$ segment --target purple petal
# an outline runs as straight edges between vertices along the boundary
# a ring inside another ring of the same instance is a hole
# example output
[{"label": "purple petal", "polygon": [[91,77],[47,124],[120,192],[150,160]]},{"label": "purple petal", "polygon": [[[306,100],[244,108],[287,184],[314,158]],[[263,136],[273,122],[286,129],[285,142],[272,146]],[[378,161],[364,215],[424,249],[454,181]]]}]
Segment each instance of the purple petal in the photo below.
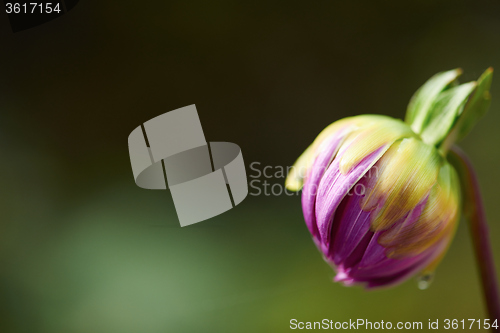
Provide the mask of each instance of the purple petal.
[{"label": "purple petal", "polygon": [[394,274],[378,278],[372,278],[367,281],[367,288],[370,289],[393,286],[404,281],[421,270],[431,261],[433,257],[432,253],[427,253],[427,255],[419,260],[415,262],[407,268],[398,272]]},{"label": "purple petal", "polygon": [[[368,283],[369,288],[384,286],[400,282],[424,267],[441,251],[442,245],[438,244],[417,255],[400,259],[387,257],[387,248],[379,244],[380,236],[388,232],[397,233],[417,222],[427,202],[427,197],[395,224],[391,229],[374,233],[369,230],[370,222],[370,213],[375,215],[374,211],[364,212],[359,208],[360,200],[364,197],[361,195],[351,195],[343,200],[334,219],[334,224],[341,224],[338,231],[335,235],[335,240],[332,246],[333,250],[334,263],[338,266],[335,281],[341,281],[345,284]],[[368,181],[367,177],[363,177],[359,184],[364,185]]]},{"label": "purple petal", "polygon": [[385,277],[399,273],[409,268],[427,256],[427,252],[420,255],[413,256],[403,259],[398,259],[388,258],[387,253],[388,249],[380,244],[379,241],[380,236],[387,232],[392,232],[413,224],[417,222],[427,202],[427,198],[419,203],[415,208],[399,221],[390,229],[386,231],[377,231],[367,247],[362,259],[359,262],[352,270],[351,274],[359,279],[364,278],[372,278]]},{"label": "purple petal", "polygon": [[418,222],[420,216],[427,202],[427,197],[420,202],[417,206],[404,217],[395,223],[389,230],[377,232],[377,237],[374,237],[373,241],[369,245],[363,258],[359,264],[359,268],[373,267],[387,259],[387,248],[379,244],[379,236],[385,233],[390,232],[397,232],[404,228],[412,225]]},{"label": "purple petal", "polygon": [[[390,275],[385,276],[380,278],[371,278],[368,282],[367,288],[371,288],[386,287],[394,285],[403,282],[408,278],[417,273],[423,269],[427,266],[443,252],[447,247],[449,239],[444,239],[435,245],[417,256],[419,260],[414,261],[412,265],[396,274]],[[402,259],[405,260],[410,260],[408,259]]]},{"label": "purple petal", "polygon": [[[442,241],[431,248],[416,256],[402,259],[394,259],[386,257],[376,265],[372,267],[361,268],[357,266],[350,268],[340,265],[337,269],[337,274],[336,281],[348,282],[349,285],[356,284],[367,284],[368,288],[384,287],[402,282],[412,275],[420,271],[424,268],[442,252],[446,247],[446,242]],[[372,241],[376,243],[377,235],[372,238]],[[381,252],[386,251],[380,245]]]},{"label": "purple petal", "polygon": [[328,138],[318,147],[319,153],[311,167],[303,188],[302,197],[302,204],[303,212],[306,224],[309,230],[314,237],[319,238],[319,235],[316,223],[315,210],[315,204],[318,185],[324,173],[334,158],[348,131],[339,131]]},{"label": "purple petal", "polygon": [[348,173],[344,175],[340,172],[339,165],[339,157],[332,162],[319,183],[315,211],[318,230],[322,244],[325,249],[329,249],[330,245],[333,217],[337,208],[345,196],[350,190],[373,165],[387,149],[388,145],[380,148],[366,157]]},{"label": "purple petal", "polygon": [[[366,250],[366,244],[364,250],[358,246],[370,229],[370,212],[366,212],[360,209],[362,200],[365,195],[358,195],[358,187],[365,190],[367,180],[364,176],[355,186],[353,191],[350,191],[341,203],[335,213],[333,223],[333,228],[338,225],[338,229],[335,233],[332,229],[331,239],[333,239],[330,255],[336,265],[346,261],[349,256],[358,248],[358,252]],[[360,260],[363,255],[361,252]]]},{"label": "purple petal", "polygon": [[[366,249],[366,253],[370,256],[364,256],[357,266],[351,268],[350,276],[358,280],[370,280],[383,277],[388,277],[399,274],[401,272],[413,266],[430,255],[431,251],[426,251],[418,255],[401,259],[388,258],[386,255],[387,249],[377,243],[381,232],[377,232]],[[371,265],[366,264],[367,261],[372,261]]]}]

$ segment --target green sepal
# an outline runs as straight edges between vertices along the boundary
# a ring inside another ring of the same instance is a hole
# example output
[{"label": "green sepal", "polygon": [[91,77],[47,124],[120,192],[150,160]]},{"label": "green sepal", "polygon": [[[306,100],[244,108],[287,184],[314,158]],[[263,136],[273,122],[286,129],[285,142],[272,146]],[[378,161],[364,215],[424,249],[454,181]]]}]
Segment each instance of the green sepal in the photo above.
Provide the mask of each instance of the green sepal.
[{"label": "green sepal", "polygon": [[441,146],[442,150],[447,151],[452,144],[461,140],[470,132],[473,127],[486,113],[491,103],[491,96],[489,92],[491,86],[493,74],[493,68],[490,67],[485,71],[477,81],[477,86],[474,93],[465,106],[453,127]]},{"label": "green sepal", "polygon": [[405,122],[410,125],[412,129],[415,133],[420,134],[427,123],[433,106],[441,92],[442,92],[451,86],[454,82],[462,73],[462,69],[455,69],[449,71],[437,73],[421,86],[412,97],[408,106],[406,115]]},{"label": "green sepal", "polygon": [[439,145],[450,132],[458,117],[462,112],[469,98],[474,91],[477,85],[476,82],[470,82],[449,89],[441,93],[434,104],[429,113],[429,119],[421,134],[422,139],[425,143],[436,146]]}]

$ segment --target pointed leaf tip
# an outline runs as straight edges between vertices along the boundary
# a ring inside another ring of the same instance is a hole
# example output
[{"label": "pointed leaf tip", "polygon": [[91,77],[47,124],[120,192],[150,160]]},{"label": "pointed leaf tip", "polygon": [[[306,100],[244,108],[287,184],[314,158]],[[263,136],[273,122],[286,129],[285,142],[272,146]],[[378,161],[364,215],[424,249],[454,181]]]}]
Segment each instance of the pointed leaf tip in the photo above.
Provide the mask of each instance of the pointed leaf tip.
[{"label": "pointed leaf tip", "polygon": [[439,149],[446,151],[450,148],[452,144],[461,140],[469,133],[477,122],[486,114],[491,102],[491,95],[489,91],[491,86],[494,71],[492,67],[489,67],[479,78],[477,81],[477,85],[475,91],[469,99],[463,110],[459,115],[452,129]]}]

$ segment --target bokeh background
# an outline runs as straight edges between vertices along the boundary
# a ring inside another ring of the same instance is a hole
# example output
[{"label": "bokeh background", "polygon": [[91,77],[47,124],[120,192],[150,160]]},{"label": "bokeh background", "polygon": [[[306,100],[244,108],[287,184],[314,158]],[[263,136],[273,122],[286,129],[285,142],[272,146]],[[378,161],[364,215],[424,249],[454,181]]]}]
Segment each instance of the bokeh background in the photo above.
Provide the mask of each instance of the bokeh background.
[{"label": "bokeh background", "polygon": [[[319,2],[292,1],[271,3],[267,1],[82,1],[71,11],[53,22],[15,34],[11,32],[6,15],[0,14],[0,154],[0,332],[58,333],[199,332],[289,332],[289,320],[312,321],[328,318],[337,321],[362,318],[374,321],[421,321],[486,317],[466,224],[462,222],[452,246],[429,289],[421,292],[413,279],[394,289],[369,292],[332,283],[333,273],[319,255],[303,223],[299,196],[250,196],[236,208],[211,220],[180,229],[169,191],[145,191],[134,184],[128,155],[127,136],[136,126],[160,114],[187,105],[196,104],[208,140],[234,142],[241,146],[249,175],[254,174],[248,167],[253,162],[277,167],[291,165],[323,127],[342,117],[366,113],[386,114],[402,118],[411,95],[427,78],[439,71],[460,67],[464,69],[463,81],[475,80],[489,65],[500,70],[500,3],[496,1],[341,1]],[[493,82],[491,110],[461,145],[470,156],[479,172],[498,267],[500,263],[500,206],[498,202],[500,150],[500,82],[497,77]],[[284,178],[272,178],[267,182],[283,184]]]}]

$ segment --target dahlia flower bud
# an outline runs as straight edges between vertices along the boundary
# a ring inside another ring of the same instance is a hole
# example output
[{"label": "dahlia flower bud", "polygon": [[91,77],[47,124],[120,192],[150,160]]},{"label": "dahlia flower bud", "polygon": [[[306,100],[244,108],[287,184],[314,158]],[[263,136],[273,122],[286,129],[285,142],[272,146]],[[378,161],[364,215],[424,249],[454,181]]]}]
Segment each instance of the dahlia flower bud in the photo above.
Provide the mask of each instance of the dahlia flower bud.
[{"label": "dahlia flower bud", "polygon": [[335,280],[348,285],[360,284],[370,288],[387,286],[399,283],[418,273],[425,277],[430,276],[450,245],[455,232],[461,209],[460,184],[456,171],[447,159],[447,152],[452,143],[462,138],[485,112],[489,105],[490,97],[488,92],[491,82],[492,70],[488,69],[478,81],[460,85],[455,81],[462,71],[454,70],[437,74],[416,92],[408,107],[406,122],[381,115],[362,115],[339,120],[327,127],[297,161],[286,181],[287,188],[291,190],[302,190],[302,207],[306,225],[326,261],[332,265],[336,272]]}]

